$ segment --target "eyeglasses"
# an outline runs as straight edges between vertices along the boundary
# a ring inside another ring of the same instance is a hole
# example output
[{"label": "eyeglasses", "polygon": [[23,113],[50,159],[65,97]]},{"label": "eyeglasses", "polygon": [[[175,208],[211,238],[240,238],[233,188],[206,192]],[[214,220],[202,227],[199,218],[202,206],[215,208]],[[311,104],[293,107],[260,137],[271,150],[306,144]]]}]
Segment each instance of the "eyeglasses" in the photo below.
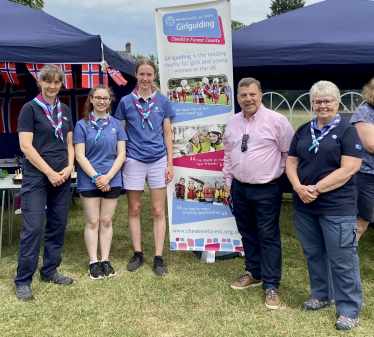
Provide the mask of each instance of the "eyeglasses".
[{"label": "eyeglasses", "polygon": [[316,107],[318,107],[322,105],[323,102],[324,104],[324,105],[328,107],[332,105],[334,101],[333,99],[331,100],[320,100],[314,101],[313,99],[313,105]]},{"label": "eyeglasses", "polygon": [[248,138],[249,140],[249,136],[248,134],[244,134],[242,138],[241,151],[243,152],[247,151],[248,148],[247,144]]},{"label": "eyeglasses", "polygon": [[110,97],[103,97],[97,96],[93,96],[93,99],[98,102],[101,102],[102,99],[104,102],[108,102],[110,99]]}]

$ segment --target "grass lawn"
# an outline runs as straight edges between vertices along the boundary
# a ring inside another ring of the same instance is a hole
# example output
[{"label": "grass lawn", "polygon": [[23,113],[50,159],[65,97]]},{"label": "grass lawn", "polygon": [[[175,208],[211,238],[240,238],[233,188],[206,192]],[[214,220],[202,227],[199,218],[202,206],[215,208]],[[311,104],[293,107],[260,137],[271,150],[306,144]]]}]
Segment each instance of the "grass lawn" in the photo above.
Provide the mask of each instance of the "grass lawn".
[{"label": "grass lawn", "polygon": [[4,220],[3,245],[3,257],[0,263],[0,291],[2,295],[0,330],[2,336],[163,336],[307,336],[373,336],[374,326],[373,280],[374,270],[374,232],[371,228],[361,240],[359,251],[364,293],[364,300],[360,324],[350,332],[337,332],[334,327],[337,312],[331,307],[318,312],[306,312],[300,309],[301,303],[310,298],[309,280],[305,260],[293,226],[291,197],[287,194],[282,206],[281,225],[283,252],[283,275],[280,290],[282,305],[280,310],[267,310],[264,305],[264,293],[261,288],[234,291],[229,286],[244,272],[244,260],[240,258],[218,261],[213,264],[205,264],[195,257],[194,253],[186,251],[170,251],[166,239],[164,256],[169,264],[169,276],[157,277],[152,273],[153,247],[152,220],[150,216],[148,189],[143,196],[142,222],[143,226],[143,246],[146,262],[135,274],[125,270],[132,251],[127,223],[126,197],[121,195],[114,222],[114,235],[111,256],[111,262],[118,274],[114,278],[92,281],[88,275],[88,257],[83,239],[84,217],[79,200],[71,207],[62,264],[59,271],[75,279],[71,287],[40,283],[37,271],[32,287],[36,300],[22,303],[15,297],[13,279],[16,273],[18,244],[21,225],[20,216],[15,216],[13,246],[8,246],[7,216]]}]

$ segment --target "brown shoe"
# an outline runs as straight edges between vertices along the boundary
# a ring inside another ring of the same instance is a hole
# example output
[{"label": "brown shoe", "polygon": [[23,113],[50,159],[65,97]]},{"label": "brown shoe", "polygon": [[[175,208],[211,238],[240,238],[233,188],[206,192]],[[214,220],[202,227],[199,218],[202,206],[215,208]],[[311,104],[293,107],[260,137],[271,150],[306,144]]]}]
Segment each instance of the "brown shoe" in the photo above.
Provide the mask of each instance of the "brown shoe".
[{"label": "brown shoe", "polygon": [[272,309],[275,310],[280,308],[281,303],[280,298],[278,292],[278,290],[274,288],[271,288],[266,290],[266,298],[265,305],[268,309]]},{"label": "brown shoe", "polygon": [[239,280],[231,285],[231,288],[236,290],[240,290],[245,289],[250,287],[254,287],[259,286],[262,284],[262,280],[257,280],[253,278],[251,273],[248,271],[246,271],[246,274],[242,275]]}]

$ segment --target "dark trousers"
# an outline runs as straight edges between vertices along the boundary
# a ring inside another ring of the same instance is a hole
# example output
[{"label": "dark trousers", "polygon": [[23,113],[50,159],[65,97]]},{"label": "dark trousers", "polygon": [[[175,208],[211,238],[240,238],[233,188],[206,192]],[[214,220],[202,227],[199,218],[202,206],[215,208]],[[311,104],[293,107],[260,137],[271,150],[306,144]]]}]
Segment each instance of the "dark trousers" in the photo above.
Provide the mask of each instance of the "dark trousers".
[{"label": "dark trousers", "polygon": [[362,290],[360,274],[358,254],[356,248],[358,244],[356,240],[357,223],[355,215],[348,216],[312,214],[294,210],[294,218],[295,226],[308,266],[309,275],[311,286],[312,298],[317,300],[324,301],[335,299],[335,305],[339,315],[351,318],[358,318],[362,304]]},{"label": "dark trousers", "polygon": [[236,223],[237,223],[238,230],[242,237],[243,248],[245,253],[246,270],[250,272],[256,280],[263,279],[263,289],[273,288],[278,288],[280,283],[281,275],[282,256],[279,223],[279,217],[281,205],[282,192],[277,180],[267,184],[244,184],[233,178],[231,190]]},{"label": "dark trousers", "polygon": [[[39,259],[40,247],[46,214],[47,220],[45,228],[44,241],[43,265],[40,271],[41,275],[48,276],[53,275],[63,259],[61,255],[63,247],[67,222],[69,206],[70,179],[60,186],[54,188],[46,176],[30,176],[24,175],[21,191],[21,205],[23,226],[21,232],[18,259],[17,275],[14,280],[16,285],[30,285],[34,274],[37,268]],[[44,209],[47,204],[47,211]]]}]

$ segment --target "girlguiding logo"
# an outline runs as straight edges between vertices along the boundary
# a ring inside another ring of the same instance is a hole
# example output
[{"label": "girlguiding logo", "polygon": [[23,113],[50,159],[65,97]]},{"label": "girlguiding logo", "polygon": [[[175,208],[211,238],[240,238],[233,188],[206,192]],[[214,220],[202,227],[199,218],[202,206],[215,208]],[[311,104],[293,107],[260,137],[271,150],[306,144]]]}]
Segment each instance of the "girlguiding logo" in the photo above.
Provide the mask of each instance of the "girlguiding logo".
[{"label": "girlguiding logo", "polygon": [[175,22],[175,21],[174,17],[170,16],[168,16],[167,18],[166,16],[165,23],[167,26],[173,26]]},{"label": "girlguiding logo", "polygon": [[199,37],[221,38],[221,32],[217,10],[213,8],[208,9],[184,12],[174,13],[165,15],[163,19],[163,28],[164,34],[168,36]]}]

